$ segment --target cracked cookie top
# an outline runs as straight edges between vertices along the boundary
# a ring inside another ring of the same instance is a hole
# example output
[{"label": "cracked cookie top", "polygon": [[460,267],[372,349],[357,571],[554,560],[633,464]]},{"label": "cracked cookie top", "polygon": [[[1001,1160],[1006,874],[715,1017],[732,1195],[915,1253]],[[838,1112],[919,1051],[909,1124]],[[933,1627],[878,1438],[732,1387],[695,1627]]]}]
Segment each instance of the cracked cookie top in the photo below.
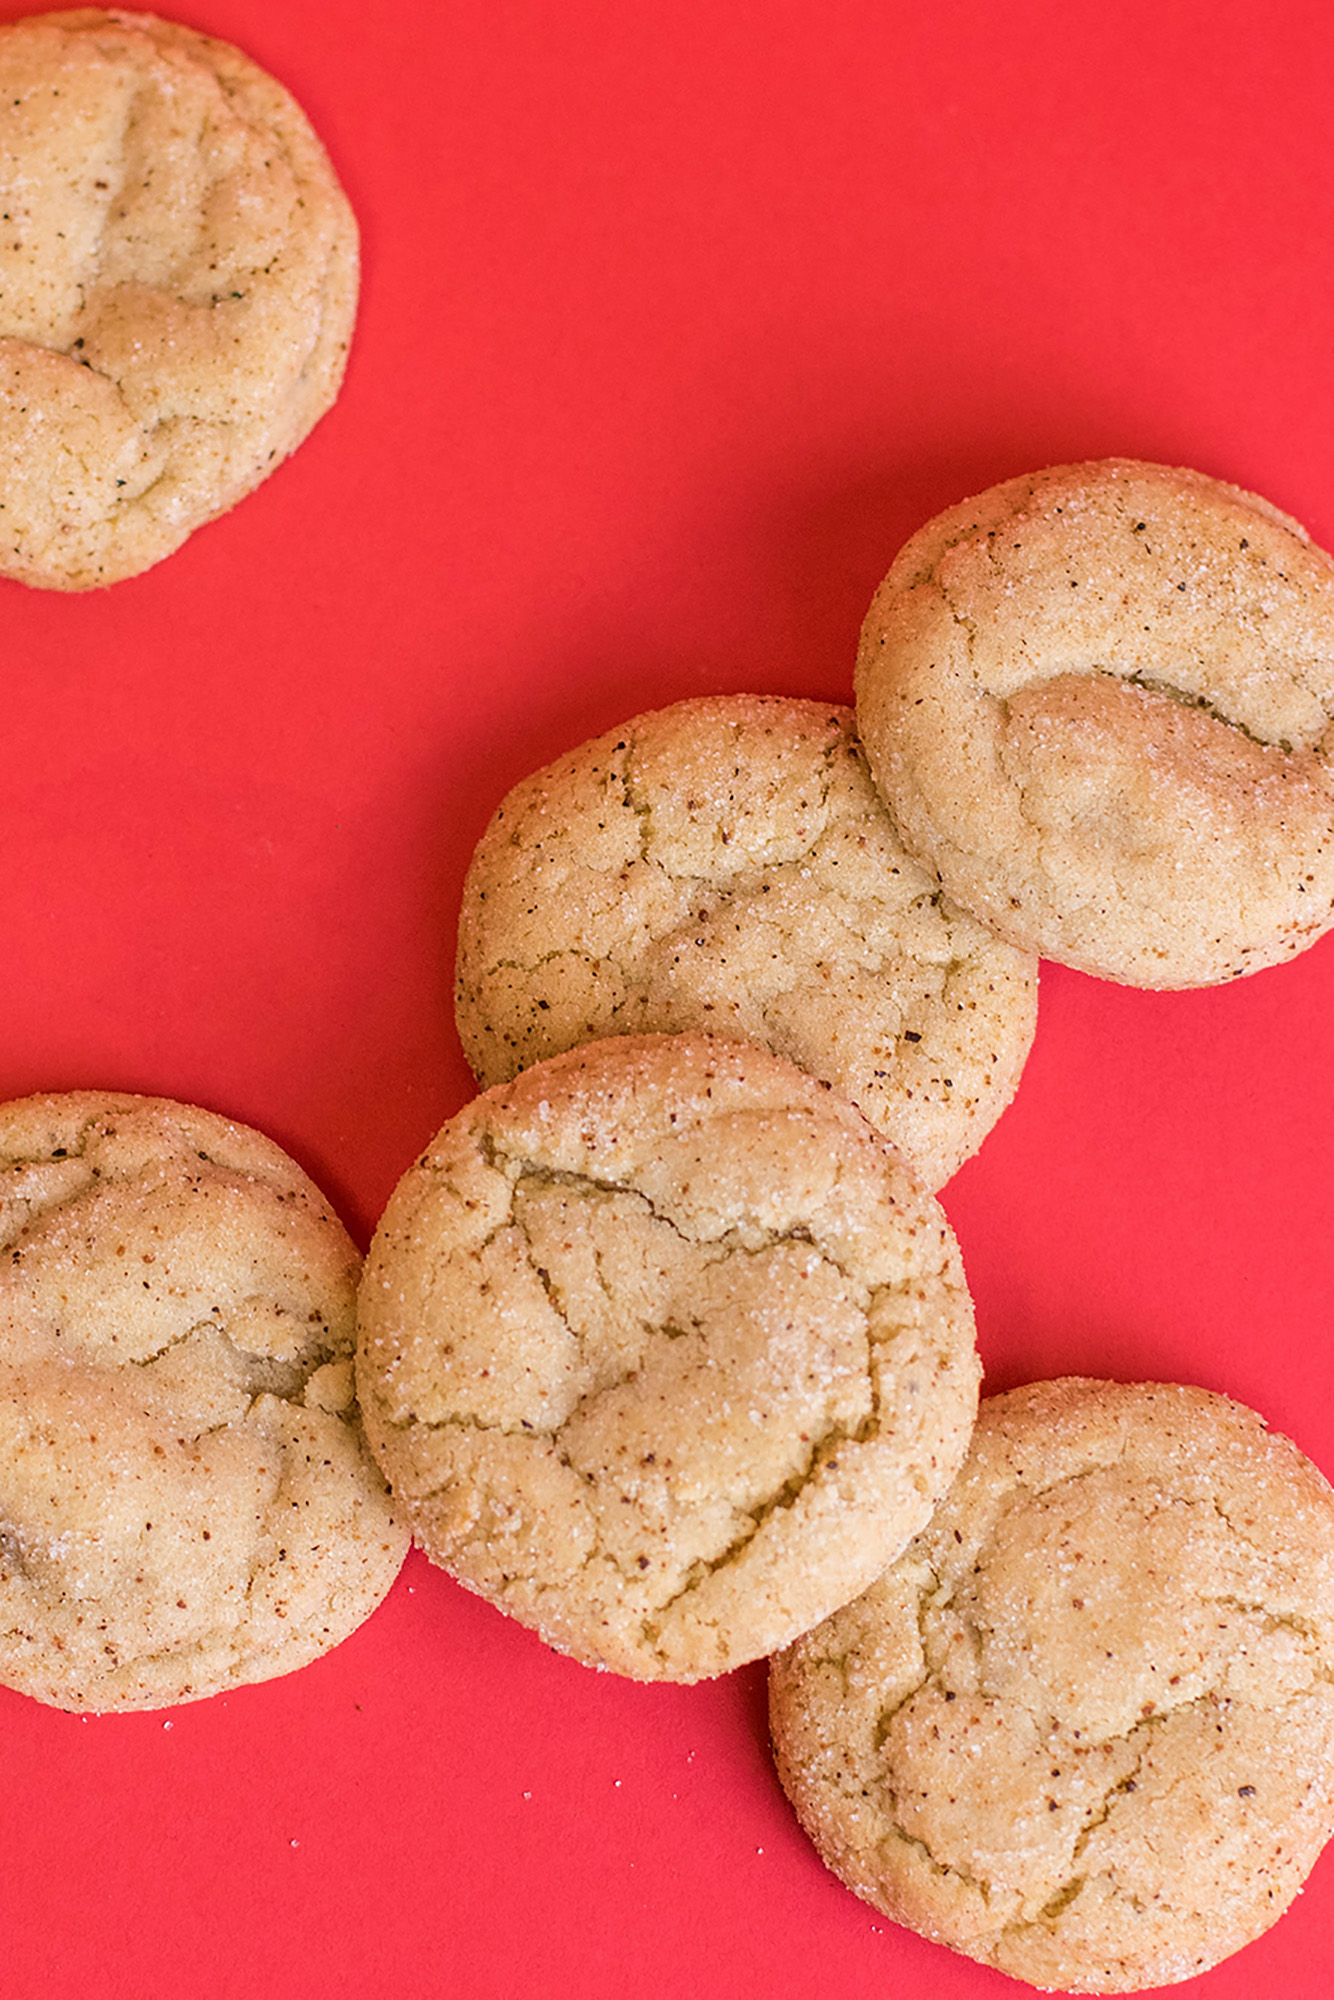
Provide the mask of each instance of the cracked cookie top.
[{"label": "cracked cookie top", "polygon": [[408,1541],[363,1442],[352,1380],[357,1255],[341,1224],[297,1165],[263,1136],[210,1113],[156,1099],[91,1092],[33,1098],[0,1107],[0,1681],[63,1708],[97,1711],[156,1707],[287,1672],[324,1653],[365,1619],[394,1580]]},{"label": "cracked cookie top", "polygon": [[396,1190],[371,1248],[361,1292],[358,1379],[369,1439],[428,1556],[564,1652],[639,1679],[696,1680],[772,1651],[861,1590],[923,1524],[963,1456],[977,1401],[972,1315],[953,1238],[940,1209],[853,1106],[767,1051],[699,1035],[605,1040],[538,1064],[452,1118]]},{"label": "cracked cookie top", "polygon": [[236,49],[150,15],[92,10],[34,16],[0,30],[0,462],[0,571],[32,585],[79,590],[129,577],[168,555],[200,524],[232,506],[297,446],[338,394],[355,314],[358,274],[357,227],[322,146],[289,94]]},{"label": "cracked cookie top", "polygon": [[1013,1095],[1035,1031],[1037,964],[965,914],[905,851],[873,787],[847,707],[746,695],[693,699],[630,720],[526,779],[503,800],[474,855],[463,895],[456,972],[456,1016],[466,1055],[483,1086],[509,1080],[522,1066],[606,1034],[701,1031],[754,1040],[832,1084],[897,1145],[929,1188],[939,1187],[978,1146]]},{"label": "cracked cookie top", "polygon": [[1199,1389],[1064,1378],[984,1401],[966,1465],[927,1528],[873,1587],[772,1664],[772,1730],[782,1783],[825,1860],[857,1893],[898,1921],[1037,1987],[1079,1992],[1131,1991],[1192,1977],[1260,1934],[1292,1900],[1334,1826],[1334,1494],[1308,1459],[1243,1406]]},{"label": "cracked cookie top", "polygon": [[1168,988],[1212,984],[1280,961],[1310,944],[1334,922],[1334,565],[1297,524],[1258,497],[1190,471],[1115,460],[1061,467],[1009,481],[936,517],[904,546],[872,604],[863,632],[856,681],[857,721],[878,783],[909,846],[963,905],[1022,947],[1126,984]]}]

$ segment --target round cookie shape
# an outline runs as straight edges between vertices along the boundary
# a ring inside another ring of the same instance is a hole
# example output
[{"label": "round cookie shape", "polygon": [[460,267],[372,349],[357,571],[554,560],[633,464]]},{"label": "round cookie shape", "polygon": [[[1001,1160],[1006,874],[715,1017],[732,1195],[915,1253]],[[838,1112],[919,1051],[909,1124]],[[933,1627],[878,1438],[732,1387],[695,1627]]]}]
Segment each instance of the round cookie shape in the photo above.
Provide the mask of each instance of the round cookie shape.
[{"label": "round cookie shape", "polygon": [[37,15],[0,29],[0,387],[0,572],[32,585],[77,591],[130,577],[170,554],[195,528],[234,505],[294,450],[338,395],[352,331],[358,286],[357,226],[322,145],[291,96],[237,49],[148,14],[88,10]]},{"label": "round cookie shape", "polygon": [[466,1055],[484,1087],[511,1079],[524,1065],[608,1034],[704,1032],[751,1039],[831,1083],[896,1144],[928,1187],[938,1188],[980,1144],[1012,1096],[1035,1033],[1037,964],[957,908],[905,850],[874,790],[848,707],[742,694],[689,700],[631,719],[524,780],[502,802],[475,852],[463,893],[456,968],[456,1016]]},{"label": "round cookie shape", "polygon": [[1039,1988],[1078,1992],[1129,1992],[1193,1977],[1262,1933],[1295,1896],[1334,1826],[1334,1492],[1298,1449],[1243,1406],[1196,1388],[1062,1379],[984,1400],[967,1463],[927,1528],[872,1587],[772,1664],[772,1732],[781,1780],[824,1860],[856,1893],[900,1923]]},{"label": "round cookie shape", "polygon": [[963,1456],[977,1401],[972,1315],[954,1240],[940,1209],[852,1105],[765,1050],[708,1037],[648,1037],[605,1040],[534,1066],[453,1117],[396,1189],[369,1253],[360,1298],[358,1381],[368,1437],[428,1556],[563,1652],[635,1678],[696,1681],[772,1651],[859,1591],[923,1523]]},{"label": "round cookie shape", "polygon": [[269,1139],[210,1113],[159,1099],[81,1091],[0,1106],[0,1682],[62,1708],[102,1711],[161,1707],[288,1672],[323,1654],[359,1625],[391,1586],[409,1536],[364,1445],[354,1394],[356,1251],[307,1176]]},{"label": "round cookie shape", "polygon": [[1258,497],[1191,471],[1114,459],[1051,469],[1004,483],[937,516],[904,546],[874,600],[863,629],[856,680],[856,715],[876,779],[907,843],[958,901],[1019,946],[1121,983],[1166,988],[1212,984],[1277,963],[1312,943],[1334,922],[1334,562],[1289,518]]}]

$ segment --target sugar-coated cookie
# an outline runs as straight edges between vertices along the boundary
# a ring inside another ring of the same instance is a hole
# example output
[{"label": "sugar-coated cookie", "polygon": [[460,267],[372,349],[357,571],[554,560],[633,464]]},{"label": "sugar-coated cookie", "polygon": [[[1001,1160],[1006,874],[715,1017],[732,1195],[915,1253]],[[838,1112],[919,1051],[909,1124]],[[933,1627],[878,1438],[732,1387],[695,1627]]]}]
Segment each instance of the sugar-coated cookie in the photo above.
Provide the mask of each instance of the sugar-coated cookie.
[{"label": "sugar-coated cookie", "polygon": [[896,1920],[1041,1989],[1124,1992],[1189,1979],[1267,1929],[1293,1898],[1334,1826],[1334,1492],[1298,1449],[1245,1407],[1198,1389],[1069,1378],[984,1400],[966,1466],[928,1526],[877,1584],[772,1664],[771,1711],[780,1776],[821,1855],[854,1891]]},{"label": "sugar-coated cookie", "polygon": [[931,876],[907,855],[872,785],[847,707],[744,694],[695,699],[631,719],[515,786],[495,814],[474,856],[463,894],[456,972],[456,1014],[463,1046],[481,1084],[505,1082],[526,1064],[603,1035],[698,1030],[754,1040],[833,1084],[900,1148],[928,1187],[939,1187],[981,1142],[1013,1094],[1034,1033],[1037,965],[949,902]]},{"label": "sugar-coated cookie", "polygon": [[27,1099],[0,1107],[0,1682],[64,1708],[94,1711],[159,1707],[287,1672],[314,1659],[355,1629],[388,1590],[406,1551],[407,1533],[364,1446],[354,1396],[356,1254],[342,1227],[304,1173],[270,1140],[210,1113],[156,1099],[92,1092]]},{"label": "sugar-coated cookie", "polygon": [[1317,939],[1334,921],[1334,562],[1267,501],[1197,473],[1119,459],[1052,468],[1004,483],[939,515],[906,544],[873,602],[864,628],[856,681],[857,721],[876,777],[907,843],[959,902],[1021,947],[1125,983],[1156,987],[1207,985],[1281,961]]},{"label": "sugar-coated cookie", "polygon": [[368,1437],[428,1556],[561,1650],[636,1678],[688,1681],[722,1672],[785,1643],[862,1588],[922,1524],[963,1457],[977,1402],[972,1314],[953,1238],[939,1207],[851,1104],[765,1050],[703,1036],[607,1039],[534,1066],[453,1117],[395,1191],[370,1251],[361,1293],[358,1378]]},{"label": "sugar-coated cookie", "polygon": [[353,326],[358,282],[357,226],[322,146],[289,94],[234,47],[146,14],[88,10],[34,16],[0,29],[0,574],[39,586],[79,590],[131,576],[168,555],[198,526],[235,504],[297,446],[338,394]]}]

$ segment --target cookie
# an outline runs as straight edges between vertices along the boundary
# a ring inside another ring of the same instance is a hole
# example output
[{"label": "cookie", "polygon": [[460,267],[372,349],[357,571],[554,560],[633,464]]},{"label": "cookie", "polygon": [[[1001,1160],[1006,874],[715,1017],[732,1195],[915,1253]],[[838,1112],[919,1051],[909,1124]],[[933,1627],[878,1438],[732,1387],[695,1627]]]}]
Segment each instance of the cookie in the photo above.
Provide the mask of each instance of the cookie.
[{"label": "cookie", "polygon": [[407,1548],[407,1534],[365,1449],[353,1395],[356,1254],[342,1227],[304,1173],[271,1141],[213,1114],[157,1099],[91,1092],[32,1098],[0,1109],[0,1682],[62,1708],[99,1711],[159,1707],[288,1672],[325,1652],[359,1625],[389,1588]]},{"label": "cookie", "polygon": [[923,1523],[965,1452],[978,1387],[972,1316],[955,1244],[941,1211],[852,1105],[765,1050],[704,1036],[607,1039],[537,1065],[480,1097],[449,1121],[395,1191],[368,1256],[360,1303],[358,1381],[369,1439],[428,1556],[564,1652],[635,1678],[688,1681],[720,1673],[786,1642],[865,1586]]},{"label": "cookie", "polygon": [[857,720],[877,780],[905,839],[953,897],[1018,946],[1123,983],[1163,988],[1213,984],[1281,961],[1315,941],[1334,921],[1334,565],[1297,524],[1260,498],[1190,471],[1115,460],[1060,467],[1009,481],[938,516],[905,545],[872,604],[863,632],[856,681]]},{"label": "cookie", "polygon": [[195,528],[234,505],[295,449],[338,394],[353,326],[358,282],[357,226],[322,146],[289,94],[235,48],[149,15],[90,10],[34,16],[0,29],[0,572],[35,586],[79,590],[133,576],[173,552]]},{"label": "cookie", "polygon": [[631,720],[536,773],[505,798],[477,848],[464,889],[456,968],[456,1015],[464,1052],[483,1086],[509,1080],[524,1065],[607,1034],[703,1031],[754,1040],[834,1085],[901,1149],[928,1187],[938,1188],[981,1142],[1014,1093],[1036,1023],[1036,964],[955,907],[904,849],[873,788],[847,707],[745,695],[691,700]]},{"label": "cookie", "polygon": [[781,1779],[824,1859],[854,1891],[900,1923],[1038,1987],[1078,1992],[1127,1992],[1191,1978],[1266,1930],[1295,1895],[1334,1825],[1334,1493],[1306,1458],[1244,1406],[1195,1388],[1063,1379],[984,1401],[966,1466],[929,1525],[873,1588],[772,1664],[770,1712]]}]

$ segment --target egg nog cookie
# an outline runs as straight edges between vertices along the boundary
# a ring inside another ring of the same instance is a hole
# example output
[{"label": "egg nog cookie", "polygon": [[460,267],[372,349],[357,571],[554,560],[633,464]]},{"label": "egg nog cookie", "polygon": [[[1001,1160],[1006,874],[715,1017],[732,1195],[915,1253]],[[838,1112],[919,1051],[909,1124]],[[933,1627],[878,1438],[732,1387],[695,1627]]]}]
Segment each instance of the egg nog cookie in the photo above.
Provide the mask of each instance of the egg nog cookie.
[{"label": "egg nog cookie", "polygon": [[0,572],[32,585],[79,590],[131,576],[171,553],[195,528],[234,505],[298,445],[338,394],[351,335],[359,280],[356,223],[322,146],[290,95],[235,48],[147,14],[83,10],[31,16],[0,30]]},{"label": "egg nog cookie", "polygon": [[935,1189],[977,1148],[1013,1094],[1035,1030],[1037,965],[948,901],[930,875],[906,854],[871,782],[847,707],[744,695],[687,700],[611,730],[525,780],[501,804],[476,851],[465,886],[457,953],[456,1014],[465,1052],[484,1086],[507,1080],[526,1064],[605,1034],[700,1031],[753,1039],[832,1084],[900,1148],[927,1185]]},{"label": "egg nog cookie", "polygon": [[863,631],[856,686],[858,724],[877,780],[907,842],[957,900],[1019,946],[1126,984],[1165,988],[1212,984],[1280,961],[1315,941],[1334,921],[1334,565],[1297,524],[1260,498],[1190,471],[1115,460],[1059,467],[1009,481],[936,517],[905,545],[873,602]]},{"label": "egg nog cookie", "polygon": [[544,1062],[485,1094],[449,1121],[395,1192],[370,1251],[361,1293],[358,1380],[369,1439],[428,1556],[563,1651],[635,1678],[688,1681],[720,1673],[786,1642],[858,1592],[923,1523],[963,1456],[977,1401],[972,1315],[954,1242],[941,1210],[852,1105],[765,1050],[702,1036],[607,1039]]},{"label": "egg nog cookie", "polygon": [[158,1099],[90,1092],[34,1098],[0,1107],[0,1682],[64,1708],[98,1711],[157,1707],[288,1672],[325,1652],[359,1625],[390,1587],[408,1542],[362,1439],[352,1380],[357,1256],[341,1225],[303,1172],[271,1141],[213,1114]]},{"label": "egg nog cookie", "polygon": [[1266,1930],[1296,1894],[1334,1826],[1334,1493],[1306,1458],[1244,1406],[1195,1388],[1070,1379],[1034,1385],[984,1402],[967,1464],[928,1526],[875,1585],[772,1664],[771,1711],[780,1776],[820,1854],[854,1891],[900,1923],[1038,1987],[1078,1992],[1129,1992],[1190,1978]]}]

